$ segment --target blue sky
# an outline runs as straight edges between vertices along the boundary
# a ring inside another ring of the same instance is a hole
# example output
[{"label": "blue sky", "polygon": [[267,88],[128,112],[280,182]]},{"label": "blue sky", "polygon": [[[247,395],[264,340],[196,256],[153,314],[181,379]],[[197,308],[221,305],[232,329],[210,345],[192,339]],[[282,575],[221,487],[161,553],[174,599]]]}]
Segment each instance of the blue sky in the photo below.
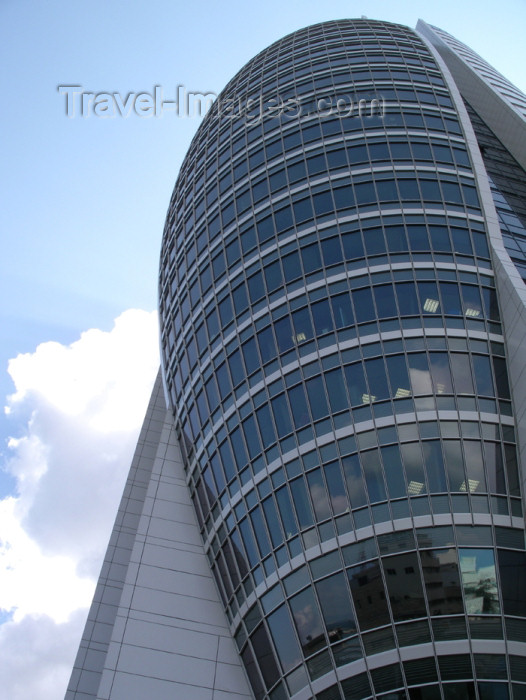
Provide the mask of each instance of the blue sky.
[{"label": "blue sky", "polygon": [[[16,520],[20,538],[28,536],[19,560],[60,555],[47,569],[74,566],[63,578],[84,572],[90,583],[69,606],[56,612],[51,597],[16,599],[0,602],[12,622],[0,626],[0,648],[30,649],[29,637],[63,638],[52,656],[19,657],[33,671],[16,681],[0,678],[13,699],[47,700],[62,696],[64,680],[74,655],[84,615],[74,611],[86,604],[108,535],[102,526],[85,546],[94,551],[88,564],[59,533],[72,529],[74,514],[45,507],[62,498],[58,481],[73,492],[102,475],[100,463],[90,474],[79,467],[106,449],[118,475],[111,487],[106,528],[111,526],[112,509],[119,494],[140,415],[121,425],[117,419],[127,384],[138,387],[136,396],[146,394],[155,366],[155,325],[149,313],[156,307],[158,257],[165,214],[178,170],[199,120],[166,112],[159,117],[68,118],[59,85],[81,85],[86,92],[151,93],[156,85],[162,86],[165,99],[170,99],[179,84],[190,91],[217,92],[256,53],[285,34],[314,22],[365,15],[414,27],[419,17],[448,31],[484,57],[522,90],[526,91],[525,56],[526,4],[525,0],[416,2],[311,0],[261,3],[163,0],[129,1],[2,0],[0,4],[1,62],[0,116],[3,136],[0,153],[2,255],[0,259],[0,393],[5,405],[15,386],[7,370],[9,361],[23,353],[27,355],[10,366],[18,381],[9,416],[0,415],[0,457],[9,470],[0,473],[0,502],[27,510]],[[110,345],[131,359],[121,371],[100,365]],[[47,456],[60,453],[67,456],[70,471],[52,465]],[[143,309],[143,314],[127,315],[116,327],[113,321],[129,309]],[[51,681],[51,667],[63,669],[61,679]],[[131,360],[149,367],[140,375]],[[94,512],[85,510],[83,522],[88,523]],[[78,340],[89,328],[97,331]],[[120,377],[113,383],[110,369]],[[141,397],[139,414],[146,406]]]}]

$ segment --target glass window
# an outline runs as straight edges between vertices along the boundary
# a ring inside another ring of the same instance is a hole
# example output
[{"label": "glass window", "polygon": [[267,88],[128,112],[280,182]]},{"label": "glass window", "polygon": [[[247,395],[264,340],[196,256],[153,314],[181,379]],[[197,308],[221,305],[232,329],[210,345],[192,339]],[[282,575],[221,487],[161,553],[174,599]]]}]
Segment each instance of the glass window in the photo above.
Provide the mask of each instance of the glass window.
[{"label": "glass window", "polygon": [[411,251],[430,251],[430,246],[426,226],[419,226],[411,225],[407,227],[409,243]]},{"label": "glass window", "polygon": [[306,381],[306,385],[310,408],[313,419],[316,420],[320,419],[328,415],[329,413],[323,382],[321,376],[317,376]]},{"label": "glass window", "polygon": [[416,552],[412,552],[383,558],[383,564],[386,577],[386,583],[394,620],[401,621],[426,616],[426,611],[418,561]]},{"label": "glass window", "polygon": [[342,242],[346,260],[350,261],[363,258],[365,256],[361,233],[357,231],[355,232],[346,233],[342,235]]},{"label": "glass window", "polygon": [[386,357],[386,362],[391,388],[392,398],[402,398],[407,397],[410,393],[410,385],[405,355],[392,355]]},{"label": "glass window", "polygon": [[265,292],[264,289],[262,273],[258,271],[247,280],[250,299],[253,304],[259,299],[264,296]]},{"label": "glass window", "polygon": [[385,593],[380,567],[377,561],[355,566],[347,570],[354,605],[359,624],[363,630],[372,628],[387,624],[390,622]]},{"label": "glass window", "polygon": [[456,315],[461,315],[461,305],[458,287],[457,283],[439,282],[442,304],[442,309],[445,314]]},{"label": "glass window", "polygon": [[344,369],[348,391],[351,399],[351,406],[358,406],[364,403],[368,402],[368,389],[365,380],[363,367],[361,363],[355,363],[351,365],[346,365]]},{"label": "glass window", "polygon": [[[505,615],[514,615],[526,617],[526,599],[524,595],[526,588],[526,553],[515,551],[500,549],[498,551],[498,558],[501,587],[504,611]],[[488,580],[491,581],[491,564],[489,564],[488,571]],[[481,551],[488,551],[492,554],[492,550],[478,550]],[[485,560],[482,564],[486,564]],[[494,605],[492,597],[491,601]]]},{"label": "glass window", "polygon": [[321,258],[318,243],[314,243],[301,249],[301,255],[305,274],[308,274],[314,271],[322,268]]},{"label": "glass window", "polygon": [[325,266],[328,266],[339,263],[343,261],[343,256],[339,237],[335,236],[321,241],[321,249]]},{"label": "glass window", "polygon": [[279,523],[275,505],[272,496],[269,496],[266,500],[262,502],[262,506],[265,516],[265,518],[272,542],[274,549],[283,543],[283,537]]},{"label": "glass window", "polygon": [[393,286],[392,284],[385,284],[373,287],[374,295],[379,319],[392,317],[398,315]]},{"label": "glass window", "polygon": [[301,428],[310,422],[310,418],[307,401],[306,400],[304,386],[301,384],[288,390],[289,400],[293,416],[295,428]]},{"label": "glass window", "polygon": [[371,288],[364,288],[362,289],[354,290],[352,294],[354,307],[357,321],[358,323],[370,321],[376,318],[376,314],[373,302]]},{"label": "glass window", "polygon": [[357,205],[375,202],[377,201],[377,198],[373,182],[363,182],[355,185],[354,189],[356,200]]},{"label": "glass window", "polygon": [[259,550],[262,558],[266,557],[271,551],[270,543],[268,537],[264,524],[264,520],[261,513],[260,507],[256,505],[256,508],[249,513],[255,534]]},{"label": "glass window", "polygon": [[271,419],[269,406],[266,404],[256,410],[256,414],[261,435],[263,442],[264,448],[268,447],[276,441],[276,437],[273,424]]},{"label": "glass window", "polygon": [[267,620],[273,641],[278,654],[283,670],[287,672],[299,663],[302,658],[301,653],[296,636],[295,636],[289,611],[286,605],[283,605],[268,616]]},{"label": "glass window", "polygon": [[422,444],[425,467],[430,493],[438,493],[447,491],[447,485],[445,473],[444,464],[440,442],[437,440],[425,441]]},{"label": "glass window", "polygon": [[356,624],[347,584],[343,572],[333,575],[319,582],[315,585],[330,643],[344,638],[356,633]]},{"label": "glass window", "polygon": [[520,489],[517,464],[517,454],[514,445],[504,444],[505,454],[506,469],[508,484],[508,491],[510,495],[519,496],[520,494]]},{"label": "glass window", "polygon": [[307,473],[307,480],[316,518],[319,521],[324,520],[331,517],[331,510],[330,508],[326,490],[320,469],[319,468]]},{"label": "glass window", "polygon": [[355,202],[353,191],[351,185],[341,187],[337,188],[333,191],[336,210],[343,210],[354,206]]},{"label": "glass window", "polygon": [[261,357],[263,364],[269,361],[275,357],[277,353],[274,338],[271,327],[268,327],[258,333],[257,338]]},{"label": "glass window", "polygon": [[332,308],[335,321],[335,326],[337,329],[346,327],[353,324],[354,320],[350,298],[348,293],[344,293],[330,298]]},{"label": "glass window", "polygon": [[290,482],[290,487],[300,528],[303,529],[313,526],[313,516],[311,507],[303,477],[301,477]]},{"label": "glass window", "polygon": [[463,613],[462,591],[456,551],[455,549],[443,549],[441,550],[423,550],[420,554],[429,610],[431,615],[448,615]]},{"label": "glass window", "polygon": [[392,253],[399,252],[408,252],[408,245],[405,230],[403,226],[390,226],[385,228],[385,233],[387,244],[387,250]]},{"label": "glass window", "polygon": [[383,462],[385,475],[390,498],[393,499],[406,496],[406,487],[400,453],[398,445],[392,445],[390,446],[382,447],[381,451]]},{"label": "glass window", "polygon": [[241,653],[242,660],[255,695],[258,698],[262,698],[265,694],[262,682],[258,672],[258,668],[251,649],[248,644]]},{"label": "glass window", "polygon": [[299,201],[293,203],[294,216],[297,224],[313,218],[313,212],[311,203],[310,198],[306,198]]},{"label": "glass window", "polygon": [[314,336],[308,307],[304,307],[304,308],[293,312],[292,317],[294,328],[294,338],[296,345]]},{"label": "glass window", "polygon": [[269,293],[282,286],[283,282],[279,261],[276,261],[264,267],[265,277],[267,289]]},{"label": "glass window", "polygon": [[494,553],[492,549],[475,549],[459,548],[459,561],[467,614],[500,613],[500,608],[497,586]]},{"label": "glass window", "polygon": [[485,355],[473,355],[472,357],[475,379],[477,387],[477,393],[481,395],[495,396],[493,385],[491,367],[489,357]]},{"label": "glass window", "polygon": [[251,568],[252,567],[256,566],[259,561],[259,556],[257,553],[253,536],[247,518],[244,518],[239,524],[239,528]]},{"label": "glass window", "polygon": [[489,491],[493,493],[506,494],[506,489],[504,473],[504,468],[500,443],[492,442],[484,442],[485,463],[488,480]]},{"label": "glass window", "polygon": [[279,679],[280,675],[275,659],[268,634],[262,623],[251,635],[251,641],[255,656],[267,687],[270,688]]},{"label": "glass window", "polygon": [[277,491],[276,492],[276,498],[285,534],[287,539],[297,534],[297,526],[293,514],[293,509],[289,494],[286,486],[284,486]]},{"label": "glass window", "polygon": [[377,449],[360,453],[360,458],[366,482],[370,502],[373,503],[385,500],[387,499],[380,457],[380,451]]},{"label": "glass window", "polygon": [[238,469],[240,470],[248,463],[248,459],[244,443],[242,436],[241,429],[237,426],[230,434],[230,438],[233,448],[233,452]]},{"label": "glass window", "polygon": [[401,282],[395,284],[398,301],[398,305],[402,316],[414,315],[419,314],[419,305],[416,293],[414,282]]},{"label": "glass window", "polygon": [[498,397],[504,399],[510,399],[510,392],[507,374],[506,365],[504,358],[497,357],[493,356],[492,358]]},{"label": "glass window", "polygon": [[251,459],[255,458],[261,451],[261,446],[258,433],[256,429],[255,420],[252,415],[246,418],[243,422],[243,431],[248,449],[250,458]]},{"label": "glass window", "polygon": [[284,276],[287,283],[302,276],[302,272],[299,254],[296,250],[288,255],[284,256],[282,260]]},{"label": "glass window", "polygon": [[327,390],[332,413],[336,413],[349,407],[348,399],[346,393],[342,368],[337,368],[324,374]]},{"label": "glass window", "polygon": [[425,480],[423,461],[420,443],[403,443],[400,448],[404,464],[408,488],[407,486],[408,495],[414,496],[426,493],[427,490]]},{"label": "glass window", "polygon": [[323,192],[313,195],[314,209],[316,216],[323,216],[323,215],[334,211],[334,207],[332,199],[331,192],[327,191],[328,192]]},{"label": "glass window", "polygon": [[[329,303],[328,299],[324,299],[312,304],[311,309],[316,335],[322,335],[333,330],[333,325]],[[347,304],[350,310],[350,303]]]},{"label": "glass window", "polygon": [[377,358],[373,359],[365,360],[365,364],[369,388],[369,402],[377,401],[389,398],[390,394],[384,362],[383,358]]},{"label": "glass window", "polygon": [[349,502],[346,495],[340,468],[338,462],[333,462],[323,467],[333,513],[336,515],[345,512],[349,509]]},{"label": "glass window", "polygon": [[281,438],[292,432],[292,425],[286,399],[284,393],[271,400],[271,403],[274,416],[275,425],[277,429],[278,437]]},{"label": "glass window", "polygon": [[360,464],[357,454],[342,458],[344,474],[352,508],[358,508],[366,504],[367,502]]},{"label": "glass window", "polygon": [[486,492],[487,490],[481,444],[477,441],[467,441],[464,443],[465,451],[465,462],[467,477],[467,483],[464,490],[472,492]]},{"label": "glass window", "polygon": [[400,197],[402,201],[420,199],[420,195],[416,179],[402,179],[398,181],[400,193]]},{"label": "glass window", "polygon": [[409,373],[411,381],[412,390],[415,395],[432,393],[432,386],[427,357],[425,353],[409,353],[407,356],[409,368]]},{"label": "glass window", "polygon": [[437,286],[435,282],[417,282],[421,313],[428,314],[440,313],[440,306],[438,290]]},{"label": "glass window", "polygon": [[279,352],[285,352],[294,346],[294,338],[290,320],[287,316],[275,322],[274,326]]},{"label": "glass window", "polygon": [[466,484],[461,446],[459,441],[453,440],[447,440],[443,442],[445,463],[451,491],[462,491],[466,489]]},{"label": "glass window", "polygon": [[290,599],[290,606],[302,649],[305,656],[308,656],[326,645],[322,620],[312,588],[310,587]]},{"label": "glass window", "polygon": [[431,375],[433,382],[433,389],[436,394],[450,393],[453,391],[452,382],[447,353],[430,352],[429,356]]},{"label": "glass window", "polygon": [[479,289],[477,286],[471,285],[461,284],[461,288],[463,300],[463,312],[466,317],[475,318],[482,318],[483,312]]},{"label": "glass window", "polygon": [[452,353],[450,355],[450,359],[456,394],[474,394],[473,382],[468,354]]},{"label": "glass window", "polygon": [[363,233],[363,237],[365,242],[365,247],[367,251],[367,255],[380,255],[385,252],[385,244],[383,231],[380,226],[379,227],[366,229]]}]

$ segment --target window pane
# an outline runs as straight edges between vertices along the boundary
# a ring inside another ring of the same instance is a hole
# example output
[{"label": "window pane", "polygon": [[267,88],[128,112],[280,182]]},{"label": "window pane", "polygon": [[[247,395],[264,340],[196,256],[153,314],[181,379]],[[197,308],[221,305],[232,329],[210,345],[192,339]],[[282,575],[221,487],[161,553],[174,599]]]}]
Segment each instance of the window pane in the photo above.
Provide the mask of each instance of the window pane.
[{"label": "window pane", "polygon": [[401,459],[398,445],[392,445],[381,448],[382,457],[389,495],[391,499],[401,497],[406,495],[406,487]]},{"label": "window pane", "polygon": [[321,616],[312,589],[308,588],[297,595],[290,599],[290,605],[292,612],[294,621],[303,651],[306,657],[318,649],[326,645]]},{"label": "window pane", "polygon": [[324,466],[325,479],[326,479],[332,509],[334,514],[337,515],[348,510],[349,505],[342,478],[340,467],[338,462],[333,462]]},{"label": "window pane", "polygon": [[318,521],[331,517],[331,510],[330,508],[326,490],[320,468],[307,473],[307,480],[316,517]]},{"label": "window pane", "polygon": [[307,528],[313,525],[313,516],[312,511],[304,482],[302,477],[289,483],[295,507],[296,512],[301,529]]},{"label": "window pane", "polygon": [[267,619],[273,641],[277,651],[283,670],[287,672],[301,661],[301,653],[293,628],[289,611],[286,605],[282,605],[279,609],[270,614]]},{"label": "window pane", "polygon": [[367,502],[362,475],[359,459],[357,455],[353,455],[342,459],[344,469],[344,473],[351,503],[352,508],[357,508],[366,504]]},{"label": "window pane", "polygon": [[349,405],[344,383],[343,372],[341,368],[338,368],[324,374],[326,385],[332,412],[334,413],[346,409]]},{"label": "window pane", "polygon": [[387,624],[390,622],[384,587],[379,564],[375,561],[370,563],[359,565],[351,568],[347,571],[358,621],[362,629],[368,629]]},{"label": "window pane", "polygon": [[356,625],[347,584],[343,573],[338,573],[317,583],[316,588],[329,638],[330,643],[346,637],[356,632]]},{"label": "window pane", "polygon": [[376,313],[374,307],[371,290],[370,288],[366,288],[362,289],[356,290],[352,292],[354,307],[357,321],[358,323],[372,320],[376,317]]},{"label": "window pane", "polygon": [[459,548],[459,560],[467,614],[496,613],[500,612],[496,578],[494,554],[492,549],[469,549]]},{"label": "window pane", "polygon": [[390,602],[393,615],[395,621],[407,620],[425,616],[426,612],[419,567],[416,553],[407,553],[383,558],[383,563]]},{"label": "window pane", "polygon": [[400,445],[401,452],[405,468],[406,476],[408,487],[408,495],[413,496],[422,494],[427,492],[425,480],[422,454],[419,443],[408,443]]},{"label": "window pane", "polygon": [[462,592],[456,552],[455,548],[443,550],[424,550],[420,553],[428,603],[431,615],[445,615],[463,613]]},{"label": "window pane", "polygon": [[383,478],[383,473],[380,460],[380,453],[377,449],[361,453],[360,457],[366,481],[370,503],[386,500],[386,495],[385,486]]}]

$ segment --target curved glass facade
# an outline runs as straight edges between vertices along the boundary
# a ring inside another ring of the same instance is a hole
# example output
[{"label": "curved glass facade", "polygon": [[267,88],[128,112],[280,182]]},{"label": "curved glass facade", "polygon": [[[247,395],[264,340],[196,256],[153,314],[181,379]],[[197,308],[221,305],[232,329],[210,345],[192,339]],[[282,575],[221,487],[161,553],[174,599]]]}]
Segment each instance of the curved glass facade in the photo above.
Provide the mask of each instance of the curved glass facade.
[{"label": "curved glass facade", "polygon": [[461,118],[435,54],[414,31],[401,26],[364,19],[317,24],[282,39],[249,62],[225,88],[194,138],[175,187],[166,222],[160,266],[160,307],[163,374],[185,460],[188,480],[210,563],[255,698],[425,698],[526,698],[526,559],[516,439],[503,338],[485,223]]}]

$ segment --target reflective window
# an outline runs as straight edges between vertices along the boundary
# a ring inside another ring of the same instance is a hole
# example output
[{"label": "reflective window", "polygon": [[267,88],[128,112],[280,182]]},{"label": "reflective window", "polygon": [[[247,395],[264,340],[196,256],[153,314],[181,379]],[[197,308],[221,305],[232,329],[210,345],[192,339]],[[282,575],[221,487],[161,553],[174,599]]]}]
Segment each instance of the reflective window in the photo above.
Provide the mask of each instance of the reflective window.
[{"label": "reflective window", "polygon": [[297,632],[304,655],[308,656],[319,649],[325,646],[326,642],[323,630],[323,625],[321,616],[314,595],[312,588],[311,587],[292,597],[289,602]]},{"label": "reflective window", "polygon": [[468,549],[460,548],[459,553],[459,560],[466,610],[469,614],[492,613],[498,613],[500,609],[496,577],[495,563],[493,549]]},{"label": "reflective window", "polygon": [[277,651],[283,670],[286,672],[298,664],[301,660],[301,652],[295,635],[292,627],[290,614],[286,605],[283,605],[267,617],[267,620],[273,641]]},{"label": "reflective window", "polygon": [[362,629],[368,629],[388,624],[390,620],[380,566],[377,560],[369,563],[350,568],[347,572],[358,621]]},{"label": "reflective window", "polygon": [[384,557],[383,563],[387,588],[394,621],[400,621],[426,616],[426,611],[418,561],[416,553],[407,553],[389,557]]}]

